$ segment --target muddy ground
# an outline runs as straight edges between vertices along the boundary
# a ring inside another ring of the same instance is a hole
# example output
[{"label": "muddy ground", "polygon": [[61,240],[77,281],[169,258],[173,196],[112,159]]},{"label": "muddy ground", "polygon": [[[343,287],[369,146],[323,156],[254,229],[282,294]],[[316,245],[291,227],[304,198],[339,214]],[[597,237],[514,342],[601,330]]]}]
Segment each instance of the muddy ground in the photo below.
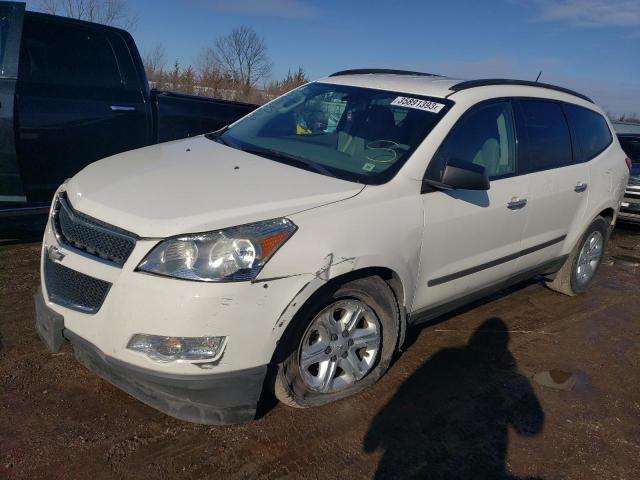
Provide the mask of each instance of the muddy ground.
[{"label": "muddy ground", "polygon": [[505,478],[635,479],[640,477],[640,229],[616,229],[603,267],[587,295],[569,298],[547,290],[539,281],[530,282],[411,332],[410,344],[381,382],[356,397],[317,409],[301,410],[275,405],[265,396],[260,419],[249,424],[230,427],[201,426],[175,420],[140,403],[78,365],[68,344],[52,356],[34,333],[32,296],[38,286],[38,243],[22,243],[0,247],[0,478],[283,478]]}]

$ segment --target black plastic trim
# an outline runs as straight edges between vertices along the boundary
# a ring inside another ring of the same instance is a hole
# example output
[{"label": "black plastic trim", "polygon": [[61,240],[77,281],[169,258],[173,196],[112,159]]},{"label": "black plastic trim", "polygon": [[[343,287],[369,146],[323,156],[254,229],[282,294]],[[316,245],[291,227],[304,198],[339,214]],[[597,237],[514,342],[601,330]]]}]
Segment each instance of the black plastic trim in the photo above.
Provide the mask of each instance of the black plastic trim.
[{"label": "black plastic trim", "polygon": [[332,77],[348,75],[369,74],[390,74],[412,76],[441,77],[441,75],[422,72],[411,71],[379,68],[372,68],[368,69],[354,69],[339,71],[328,76]]},{"label": "black plastic trim", "polygon": [[462,307],[466,306],[491,294],[509,287],[529,279],[538,275],[550,275],[556,273],[562,266],[568,257],[568,254],[544,263],[537,267],[519,273],[452,301],[432,307],[428,307],[411,312],[409,319],[409,325],[412,326],[426,322]]},{"label": "black plastic trim", "polygon": [[255,418],[257,405],[262,389],[267,370],[266,365],[233,372],[198,375],[181,375],[158,372],[131,365],[106,355],[94,345],[65,328],[64,336],[72,343],[77,360],[90,370],[142,402],[173,417],[190,422],[215,425],[244,423]]},{"label": "black plastic trim", "polygon": [[512,254],[494,260],[480,265],[457,272],[433,279],[428,281],[427,286],[435,286],[455,280],[459,278],[479,272],[516,259],[529,254],[548,247],[563,241],[567,237],[564,235],[557,238]]},{"label": "black plastic trim", "polygon": [[594,104],[594,101],[587,96],[566,88],[550,84],[532,81],[509,79],[478,79],[474,80],[464,81],[449,87],[454,93],[459,91],[477,87],[500,85],[510,85],[527,86],[543,88],[548,90],[552,90],[568,94],[580,98]]}]

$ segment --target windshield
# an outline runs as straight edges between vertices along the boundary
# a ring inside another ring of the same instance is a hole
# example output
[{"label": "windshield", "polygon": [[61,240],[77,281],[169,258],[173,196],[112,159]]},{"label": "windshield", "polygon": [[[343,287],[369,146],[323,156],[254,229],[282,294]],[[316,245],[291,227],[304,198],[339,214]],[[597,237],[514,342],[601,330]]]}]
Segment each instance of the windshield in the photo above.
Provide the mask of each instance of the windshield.
[{"label": "windshield", "polygon": [[348,180],[369,184],[381,184],[392,178],[412,153],[452,105],[450,100],[340,85],[311,83],[280,98],[251,114],[220,135],[210,137],[230,146],[298,167]]}]

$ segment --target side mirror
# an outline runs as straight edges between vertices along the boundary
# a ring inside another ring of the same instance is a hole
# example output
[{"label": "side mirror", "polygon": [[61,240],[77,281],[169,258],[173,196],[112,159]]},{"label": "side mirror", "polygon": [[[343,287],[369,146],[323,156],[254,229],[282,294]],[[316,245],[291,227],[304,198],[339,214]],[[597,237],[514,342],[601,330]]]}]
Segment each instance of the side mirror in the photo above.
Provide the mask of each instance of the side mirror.
[{"label": "side mirror", "polygon": [[490,183],[483,166],[478,165],[455,159],[450,159],[445,169],[442,178],[441,183],[452,189],[475,190],[489,190]]}]

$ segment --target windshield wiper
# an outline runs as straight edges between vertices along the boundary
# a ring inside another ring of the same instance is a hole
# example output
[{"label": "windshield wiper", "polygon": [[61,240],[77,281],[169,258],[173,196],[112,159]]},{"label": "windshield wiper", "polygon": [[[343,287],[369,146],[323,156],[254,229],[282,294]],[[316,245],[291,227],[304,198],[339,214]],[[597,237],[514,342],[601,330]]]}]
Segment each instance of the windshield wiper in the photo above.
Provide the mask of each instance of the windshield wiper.
[{"label": "windshield wiper", "polygon": [[310,168],[318,173],[320,173],[335,178],[337,177],[327,168],[313,161],[270,149],[254,148],[242,148],[241,150],[245,152],[279,161],[283,161],[285,163],[303,165]]},{"label": "windshield wiper", "polygon": [[228,142],[222,138],[222,136],[230,127],[230,125],[225,125],[225,126],[213,132],[205,134],[205,137],[211,140],[220,142],[221,143],[227,146],[233,146]]}]

